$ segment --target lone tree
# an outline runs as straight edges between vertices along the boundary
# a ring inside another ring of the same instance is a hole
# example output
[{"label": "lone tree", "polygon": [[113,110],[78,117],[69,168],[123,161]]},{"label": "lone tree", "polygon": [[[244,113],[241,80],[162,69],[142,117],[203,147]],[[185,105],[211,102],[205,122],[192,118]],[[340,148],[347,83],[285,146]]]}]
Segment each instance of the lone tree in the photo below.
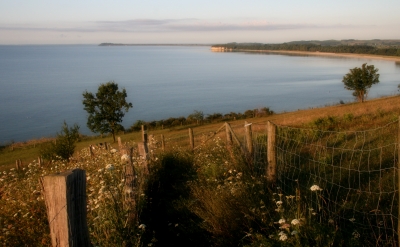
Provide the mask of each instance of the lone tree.
[{"label": "lone tree", "polygon": [[343,78],[342,82],[344,83],[346,89],[354,91],[353,94],[360,102],[364,102],[364,101],[368,94],[368,92],[372,85],[379,83],[379,78],[378,69],[375,69],[374,65],[367,65],[367,63],[364,63],[361,68],[356,67],[350,70],[350,72],[346,74]]},{"label": "lone tree", "polygon": [[107,133],[112,133],[114,142],[115,142],[115,135],[117,131],[123,129],[123,126],[120,124],[126,112],[128,112],[129,108],[133,108],[132,103],[128,103],[126,100],[127,94],[125,89],[118,91],[118,84],[112,81],[105,84],[101,84],[98,89],[98,91],[95,96],[91,93],[86,91],[83,94],[84,99],[83,101],[84,109],[89,113],[87,124],[88,128],[92,131],[96,133],[97,132],[102,134]]}]

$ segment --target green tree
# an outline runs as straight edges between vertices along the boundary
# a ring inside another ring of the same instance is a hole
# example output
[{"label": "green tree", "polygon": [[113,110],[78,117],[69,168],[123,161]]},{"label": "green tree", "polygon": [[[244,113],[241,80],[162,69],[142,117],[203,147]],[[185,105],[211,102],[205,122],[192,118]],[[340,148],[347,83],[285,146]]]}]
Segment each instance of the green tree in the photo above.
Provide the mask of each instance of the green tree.
[{"label": "green tree", "polygon": [[118,89],[118,84],[112,81],[105,84],[101,84],[98,89],[98,91],[95,96],[93,93],[85,91],[83,94],[84,99],[83,101],[84,109],[89,113],[88,117],[87,126],[91,131],[103,134],[106,133],[112,133],[113,139],[115,143],[115,135],[118,130],[122,130],[123,126],[120,124],[126,112],[128,112],[129,108],[133,108],[132,103],[129,103],[126,101],[127,95],[125,88],[120,91]]},{"label": "green tree", "polygon": [[49,160],[68,160],[74,153],[76,145],[75,144],[79,139],[79,126],[75,123],[73,127],[68,127],[67,123],[64,121],[61,132],[57,134],[56,139],[54,143],[49,143],[40,149],[40,153],[43,158]]},{"label": "green tree", "polygon": [[375,69],[374,65],[367,65],[367,63],[364,63],[361,68],[356,67],[352,69],[344,76],[342,81],[344,84],[345,89],[352,90],[354,91],[353,94],[360,102],[364,102],[369,90],[373,84],[379,83],[379,78],[378,69]]},{"label": "green tree", "polygon": [[196,122],[198,124],[202,123],[204,119],[204,113],[201,111],[197,111],[196,109],[193,113],[188,116],[187,120],[191,122]]}]

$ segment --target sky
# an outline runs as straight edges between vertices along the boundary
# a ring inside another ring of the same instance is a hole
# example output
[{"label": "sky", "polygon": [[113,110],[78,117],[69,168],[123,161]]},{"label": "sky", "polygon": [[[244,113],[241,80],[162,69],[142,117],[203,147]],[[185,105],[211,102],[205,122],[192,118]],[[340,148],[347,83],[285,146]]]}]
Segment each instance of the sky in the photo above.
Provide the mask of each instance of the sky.
[{"label": "sky", "polygon": [[382,39],[400,39],[400,0],[394,0],[251,0],[245,1],[239,0],[124,0],[0,0],[0,44],[96,44],[108,42],[115,43],[144,44],[215,44],[233,42],[245,42],[278,43],[301,40]]}]

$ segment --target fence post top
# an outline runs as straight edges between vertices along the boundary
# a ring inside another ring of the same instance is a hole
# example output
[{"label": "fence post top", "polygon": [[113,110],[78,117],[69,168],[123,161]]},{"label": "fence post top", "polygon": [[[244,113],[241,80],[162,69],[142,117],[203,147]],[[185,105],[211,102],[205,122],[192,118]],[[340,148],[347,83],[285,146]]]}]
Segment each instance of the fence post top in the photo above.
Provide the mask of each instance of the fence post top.
[{"label": "fence post top", "polygon": [[80,173],[86,171],[84,170],[79,168],[75,168],[75,169],[68,170],[60,173],[55,173],[47,175],[44,176],[53,176],[51,177],[57,176],[61,176],[66,177],[74,173]]},{"label": "fence post top", "polygon": [[246,121],[244,127],[251,126],[252,124],[253,123],[248,123]]}]

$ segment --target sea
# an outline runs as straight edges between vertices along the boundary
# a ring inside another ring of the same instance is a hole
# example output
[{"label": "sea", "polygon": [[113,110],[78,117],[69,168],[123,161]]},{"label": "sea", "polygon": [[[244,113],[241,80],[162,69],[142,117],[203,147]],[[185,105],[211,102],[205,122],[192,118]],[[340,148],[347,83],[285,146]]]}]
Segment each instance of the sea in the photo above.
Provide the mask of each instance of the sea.
[{"label": "sea", "polygon": [[379,69],[380,83],[372,86],[367,98],[373,98],[398,94],[400,64],[390,61],[356,58],[286,55],[259,53],[231,52],[212,52],[209,46],[109,46],[87,45],[2,45],[0,49],[0,145],[54,136],[60,131],[64,121],[70,126],[77,123],[82,134],[95,135],[86,127],[87,115],[83,108],[83,92],[87,91],[95,93],[100,84],[112,81],[116,82],[120,89],[125,88],[128,96],[126,100],[134,105],[125,115],[122,124],[127,129],[138,120],[150,121],[182,116],[186,117],[195,111],[202,111],[205,115],[216,113],[243,112],[249,109],[268,107],[276,113],[324,106],[354,101],[351,91],[344,89],[342,78],[351,68],[359,67],[364,63],[372,64]]}]

